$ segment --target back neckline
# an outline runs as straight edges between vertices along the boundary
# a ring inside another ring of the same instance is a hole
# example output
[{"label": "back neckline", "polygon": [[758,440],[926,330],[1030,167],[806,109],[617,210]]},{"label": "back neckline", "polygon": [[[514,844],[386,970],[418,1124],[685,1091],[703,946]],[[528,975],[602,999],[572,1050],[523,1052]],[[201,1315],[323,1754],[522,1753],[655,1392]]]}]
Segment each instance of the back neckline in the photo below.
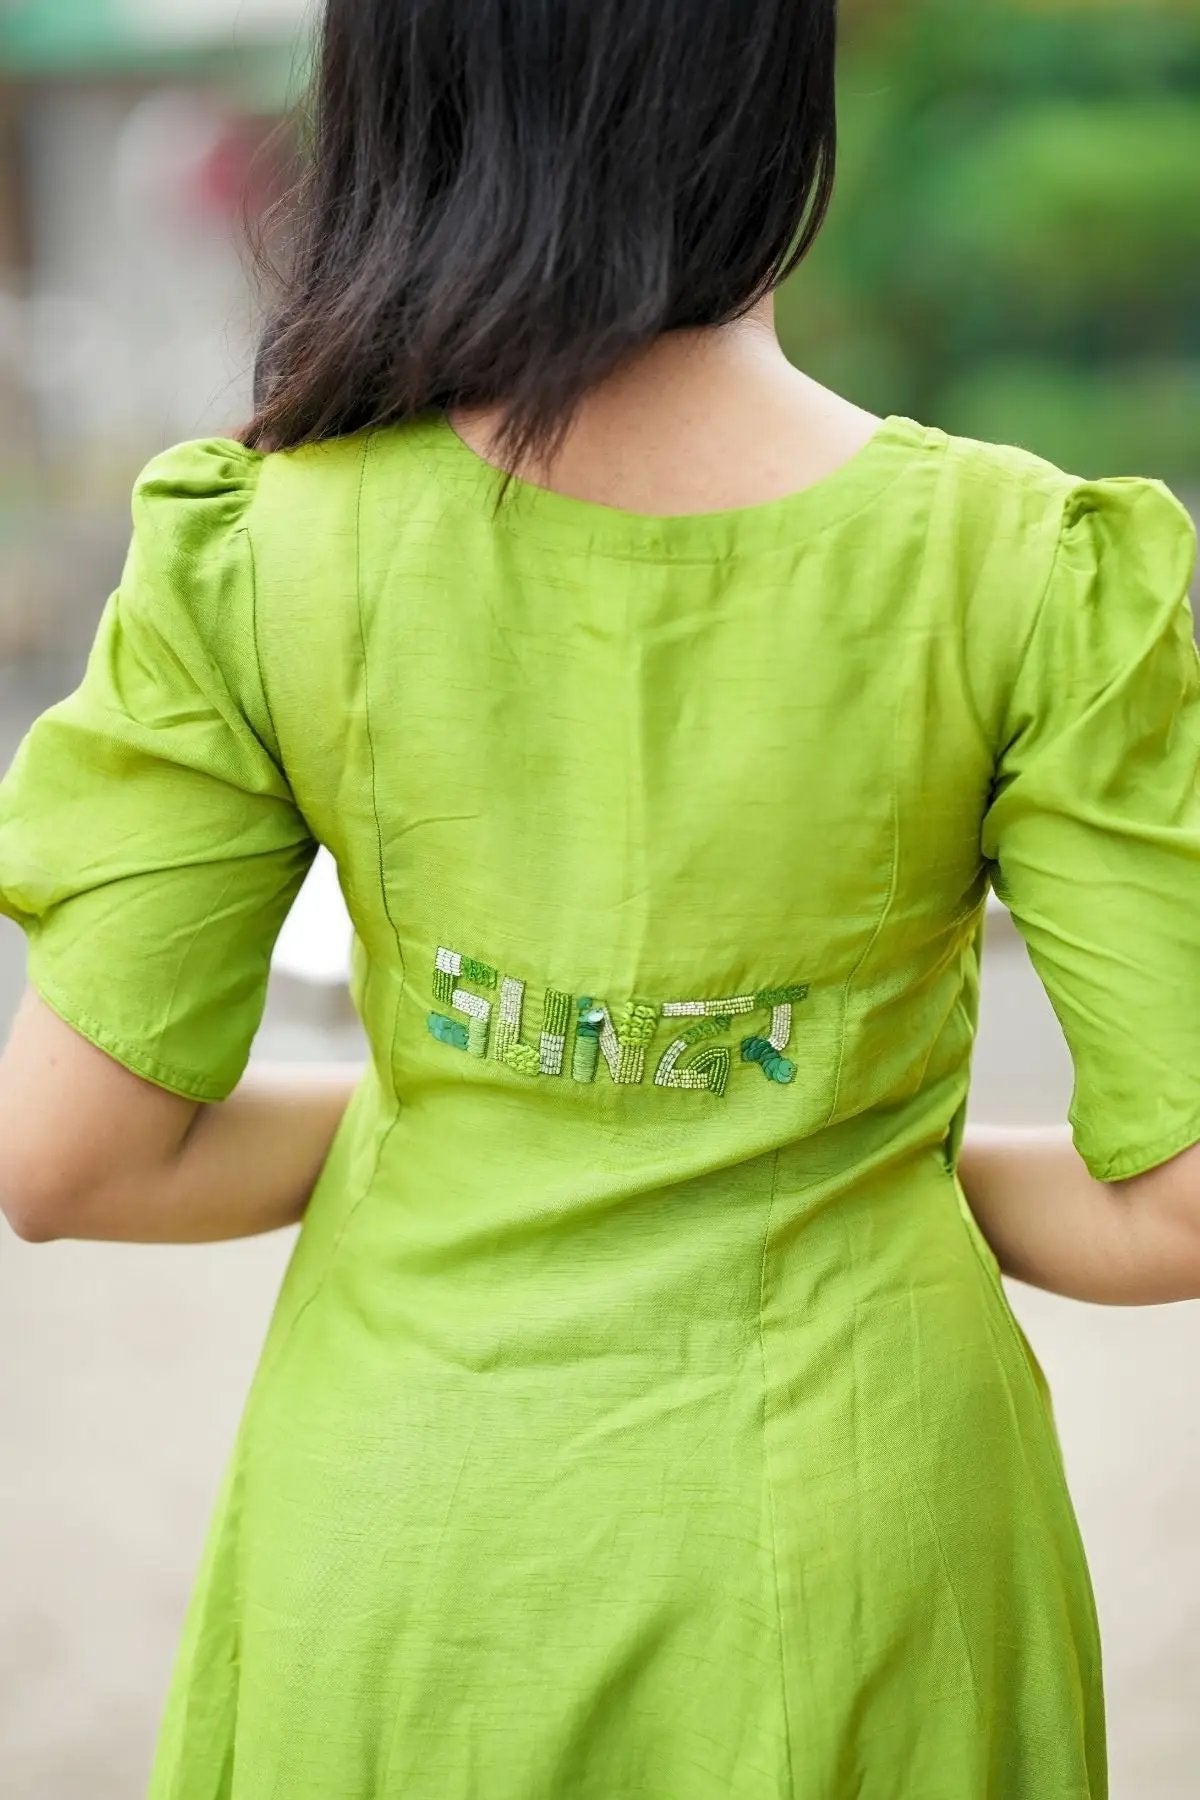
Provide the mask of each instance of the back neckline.
[{"label": "back neckline", "polygon": [[484,506],[497,525],[567,548],[576,547],[589,553],[674,560],[711,560],[784,547],[854,515],[891,484],[911,463],[914,453],[928,447],[936,433],[902,414],[888,414],[868,441],[829,474],[803,488],[774,499],[739,508],[665,515],[646,514],[570,495],[514,476],[499,510],[495,503],[502,472],[459,436],[445,411],[437,410],[406,429],[420,433],[427,456]]}]

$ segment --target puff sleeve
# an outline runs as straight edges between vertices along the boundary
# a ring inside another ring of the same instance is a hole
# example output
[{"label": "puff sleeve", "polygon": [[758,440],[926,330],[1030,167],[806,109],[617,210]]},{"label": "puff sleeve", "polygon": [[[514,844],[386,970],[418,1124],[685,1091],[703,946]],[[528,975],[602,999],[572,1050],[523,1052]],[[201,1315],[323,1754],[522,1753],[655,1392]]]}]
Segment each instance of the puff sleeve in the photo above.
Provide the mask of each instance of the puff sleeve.
[{"label": "puff sleeve", "polygon": [[135,488],[133,538],[121,584],[105,608],[80,687],[33,724],[0,788],[0,906],[29,936],[29,979],[50,1007],[75,1029],[133,1071],[188,1098],[209,1101],[227,1097],[242,1076],[261,1015],[274,942],[316,849],[276,757],[255,646],[253,553],[248,526],[261,458],[231,442],[185,445],[152,462]]},{"label": "puff sleeve", "polygon": [[1200,677],[1188,591],[1195,567],[1196,529],[1181,505],[1162,483],[1126,478],[1076,485],[1066,500],[1054,569],[1013,691],[1009,722],[982,838],[997,892],[1010,909],[1063,1028],[1076,1070],[1071,1117],[1078,1149],[1096,1178],[1113,1181],[1141,1173],[1200,1141]]}]

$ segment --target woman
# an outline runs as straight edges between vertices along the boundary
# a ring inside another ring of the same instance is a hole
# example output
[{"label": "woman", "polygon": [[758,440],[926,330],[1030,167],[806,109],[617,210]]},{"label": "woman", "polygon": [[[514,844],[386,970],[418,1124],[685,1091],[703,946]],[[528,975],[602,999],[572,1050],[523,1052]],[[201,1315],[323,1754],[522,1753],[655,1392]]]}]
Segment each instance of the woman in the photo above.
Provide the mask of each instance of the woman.
[{"label": "woman", "polygon": [[[191,1242],[304,1223],[217,1510],[164,1722],[153,1800],[793,1800],[1098,1800],[1106,1786],[1099,1647],[1089,1582],[1040,1373],[1007,1307],[998,1270],[1086,1299],[1145,1304],[1200,1295],[1199,685],[1186,596],[1196,540],[1183,508],[1154,480],[1082,481],[1028,455],[861,410],[789,367],[773,334],[772,293],[819,231],[834,175],[834,0],[330,1],[292,276],[266,340],[257,414],[241,440],[184,445],[153,462],[137,488],[133,548],[80,689],[33,727],[0,798],[0,889],[30,939],[31,986],[0,1074],[0,1186],[23,1235]],[[990,878],[1012,908],[1062,1020],[1076,1062],[1075,1135],[963,1134],[981,918]],[[372,1052],[363,1078],[243,1077],[276,933],[319,842],[336,855],[357,934],[355,991]]]}]

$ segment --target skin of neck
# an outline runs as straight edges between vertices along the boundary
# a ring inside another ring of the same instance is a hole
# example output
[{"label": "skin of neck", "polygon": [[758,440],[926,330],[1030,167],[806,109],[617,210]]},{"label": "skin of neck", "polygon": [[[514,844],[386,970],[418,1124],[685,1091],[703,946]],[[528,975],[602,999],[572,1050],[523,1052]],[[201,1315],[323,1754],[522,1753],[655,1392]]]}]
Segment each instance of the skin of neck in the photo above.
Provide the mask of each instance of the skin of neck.
[{"label": "skin of neck", "polygon": [[[880,425],[880,419],[842,398],[793,366],[778,337],[774,294],[767,296],[743,316],[726,325],[665,333],[616,370],[584,396],[560,450],[552,459],[533,459],[510,471],[524,480],[573,496],[651,514],[674,514],[748,506],[783,496],[820,480],[863,447]],[[502,407],[457,408],[451,416],[455,431],[486,460],[499,462],[495,449]]]}]

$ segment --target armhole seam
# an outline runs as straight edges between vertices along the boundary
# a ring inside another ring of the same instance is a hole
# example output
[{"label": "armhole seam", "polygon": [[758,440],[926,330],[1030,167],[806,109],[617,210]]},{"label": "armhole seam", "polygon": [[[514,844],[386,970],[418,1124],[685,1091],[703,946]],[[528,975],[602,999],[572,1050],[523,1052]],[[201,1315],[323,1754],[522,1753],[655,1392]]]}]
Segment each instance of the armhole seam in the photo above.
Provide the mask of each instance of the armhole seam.
[{"label": "armhole seam", "polygon": [[[1067,503],[1076,489],[1072,488],[1061,500],[1057,530],[1048,573],[1027,633],[1016,657],[1005,707],[1005,724],[1010,722],[1014,699],[1028,667],[1058,571],[1067,521]],[[994,773],[1006,751],[1011,747],[1015,734],[1008,732],[994,749]]]},{"label": "armhole seam", "polygon": [[260,641],[257,565],[253,537],[247,522],[239,528],[245,539],[249,562],[251,589],[251,639],[254,651],[258,688],[270,734],[270,742],[267,746],[268,751],[280,772],[286,780],[278,732],[266,684]]}]

